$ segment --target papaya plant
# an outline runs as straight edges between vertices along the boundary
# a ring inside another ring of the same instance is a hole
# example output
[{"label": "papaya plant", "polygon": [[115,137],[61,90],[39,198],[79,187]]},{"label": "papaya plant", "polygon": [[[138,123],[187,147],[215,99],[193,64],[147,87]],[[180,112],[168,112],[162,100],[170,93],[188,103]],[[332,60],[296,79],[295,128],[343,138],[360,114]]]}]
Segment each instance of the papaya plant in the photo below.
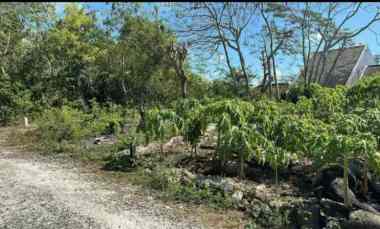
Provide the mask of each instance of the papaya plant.
[{"label": "papaya plant", "polygon": [[191,147],[191,154],[197,153],[197,146],[203,133],[207,127],[207,120],[200,114],[203,107],[197,99],[188,98],[182,99],[178,101],[175,105],[175,109],[176,113],[180,118],[183,124],[182,128],[183,135],[186,143],[190,143]]},{"label": "papaya plant", "polygon": [[236,149],[232,149],[232,143],[233,139],[244,133],[235,130],[236,128],[240,128],[247,123],[247,118],[253,111],[253,107],[250,103],[239,100],[221,100],[208,105],[203,110],[202,115],[204,120],[208,120],[208,123],[216,123],[217,129],[217,141],[216,158],[218,158],[221,168],[224,164],[227,156],[232,156],[226,154],[231,153]]},{"label": "papaya plant", "polygon": [[312,159],[317,160],[322,160],[322,164],[341,163],[343,164],[344,198],[344,202],[347,207],[351,207],[352,203],[348,196],[349,187],[348,182],[349,165],[349,161],[356,158],[360,158],[364,159],[364,169],[363,174],[365,174],[364,181],[364,191],[366,191],[368,184],[368,179],[366,176],[369,167],[373,169],[378,170],[378,165],[379,159],[376,150],[377,145],[376,140],[374,136],[368,133],[358,133],[357,135],[337,134],[331,136],[329,144],[327,146],[328,149],[323,157],[317,157]]},{"label": "papaya plant", "polygon": [[356,156],[363,159],[363,166],[364,164],[363,173],[363,179],[362,192],[365,196],[368,192],[368,172],[370,167],[375,170],[376,173],[379,173],[379,166],[378,162],[379,156],[376,152],[377,148],[377,142],[376,138],[372,135],[368,133],[366,134],[359,135],[361,140],[356,144],[357,149],[356,150],[357,154]]},{"label": "papaya plant", "polygon": [[163,155],[164,150],[163,146],[165,139],[169,135],[176,135],[179,133],[179,129],[182,125],[182,121],[179,118],[174,111],[165,109],[166,110],[161,110],[157,108],[153,108],[147,112],[146,119],[146,123],[145,132],[147,136],[160,141],[160,155]]},{"label": "papaya plant", "polygon": [[247,124],[245,123],[240,126],[241,127],[235,126],[234,125],[231,129],[230,135],[228,140],[229,140],[230,145],[233,145],[236,150],[238,151],[239,155],[239,166],[240,168],[239,175],[242,179],[245,175],[244,171],[244,167],[245,161],[251,158],[253,154],[253,152],[250,138],[254,135],[250,134],[253,129]]},{"label": "papaya plant", "polygon": [[200,141],[203,132],[206,130],[207,126],[207,120],[203,119],[204,116],[200,115],[201,110],[199,108],[198,110],[194,110],[188,117],[188,118],[183,121],[184,122],[183,131],[185,139],[186,142],[190,143],[191,147],[192,147],[191,151],[192,155],[197,153],[197,145]]}]

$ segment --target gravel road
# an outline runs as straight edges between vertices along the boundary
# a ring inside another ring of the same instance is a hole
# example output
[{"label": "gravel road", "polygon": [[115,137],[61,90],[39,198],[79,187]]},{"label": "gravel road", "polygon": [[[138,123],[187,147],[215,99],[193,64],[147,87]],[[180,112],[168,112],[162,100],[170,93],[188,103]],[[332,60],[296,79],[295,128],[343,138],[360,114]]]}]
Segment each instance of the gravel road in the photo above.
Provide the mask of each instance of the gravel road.
[{"label": "gravel road", "polygon": [[176,210],[156,201],[149,197],[143,198],[136,196],[137,189],[133,186],[129,187],[120,185],[114,187],[107,182],[100,181],[92,174],[84,174],[74,167],[56,163],[43,161],[36,159],[19,157],[17,153],[0,147],[0,228],[25,229],[36,228],[40,229],[63,228],[77,229],[88,228],[112,228],[129,229],[150,228],[204,228],[193,217],[176,212]]}]

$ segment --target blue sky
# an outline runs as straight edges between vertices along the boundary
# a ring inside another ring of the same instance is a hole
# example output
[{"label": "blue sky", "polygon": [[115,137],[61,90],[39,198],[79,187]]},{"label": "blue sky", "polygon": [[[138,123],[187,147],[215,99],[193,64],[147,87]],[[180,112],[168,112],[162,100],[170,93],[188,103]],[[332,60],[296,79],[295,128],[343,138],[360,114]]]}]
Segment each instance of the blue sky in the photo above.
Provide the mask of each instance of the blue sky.
[{"label": "blue sky", "polygon": [[[278,68],[279,74],[284,76],[297,74],[301,66],[301,62],[293,57],[287,57],[285,58],[280,58],[278,61]],[[369,30],[363,32],[354,39],[355,43],[362,43],[367,44],[372,54],[380,54],[380,38],[378,41],[375,34]],[[223,57],[219,58],[217,57],[204,64],[209,67],[203,68],[203,73],[206,77],[210,79],[217,78],[219,74],[215,71],[218,66],[225,66],[225,61]],[[370,20],[373,14],[371,14],[363,10],[359,14],[348,21],[347,26],[349,28],[355,28],[360,25],[364,24]],[[78,3],[89,8],[92,10],[101,11],[106,9],[110,9],[110,4],[98,2],[99,3]],[[260,75],[261,69],[261,65],[256,58],[247,58],[247,63],[250,67],[252,71]],[[56,3],[56,11],[58,15],[62,15],[63,13],[65,2]],[[379,31],[379,37],[380,35],[380,21],[370,27],[374,31]],[[148,10],[152,10],[155,3],[145,3],[144,7]],[[380,3],[369,3],[373,5],[367,10],[374,10],[376,6],[380,6]],[[233,62],[238,63],[237,56],[232,56]],[[165,7],[161,13],[170,12]],[[244,50],[247,55],[250,50]],[[257,80],[252,81],[254,84],[258,82]]]}]

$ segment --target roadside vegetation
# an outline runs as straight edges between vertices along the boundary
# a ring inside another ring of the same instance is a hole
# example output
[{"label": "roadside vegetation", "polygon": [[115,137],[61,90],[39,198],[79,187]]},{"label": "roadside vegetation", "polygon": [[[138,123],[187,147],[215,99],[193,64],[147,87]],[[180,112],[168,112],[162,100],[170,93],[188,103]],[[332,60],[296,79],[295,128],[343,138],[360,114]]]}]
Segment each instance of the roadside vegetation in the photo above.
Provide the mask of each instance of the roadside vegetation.
[{"label": "roadside vegetation", "polygon": [[[297,182],[320,173],[326,168],[331,168],[335,165],[342,169],[343,203],[349,208],[354,207],[349,193],[354,192],[365,198],[370,198],[374,191],[368,183],[377,181],[380,165],[379,143],[380,113],[377,96],[365,97],[369,90],[380,90],[379,77],[368,78],[350,89],[344,88],[331,89],[313,85],[306,91],[301,85],[291,88],[286,99],[282,101],[273,101],[266,99],[247,101],[240,99],[215,99],[211,100],[181,99],[169,106],[153,108],[147,111],[144,129],[138,130],[138,114],[116,106],[100,108],[97,104],[92,103],[93,111],[85,112],[72,106],[65,106],[46,110],[33,121],[33,127],[22,136],[17,135],[13,139],[13,143],[33,135],[29,145],[33,150],[47,153],[51,155],[62,154],[69,155],[75,159],[95,163],[107,171],[114,171],[118,174],[124,173],[132,183],[160,191],[159,197],[167,200],[189,202],[195,204],[204,204],[217,209],[240,209],[252,214],[254,219],[263,213],[267,217],[273,217],[272,221],[253,222],[252,225],[271,226],[281,226],[286,220],[290,227],[294,221],[287,209],[269,205],[258,197],[253,187],[258,186],[267,172],[269,187],[273,187],[273,195],[280,192],[286,182],[299,192],[298,198],[313,190],[310,183],[308,187],[297,186]],[[289,175],[298,164],[305,171],[296,183],[292,183]],[[361,171],[355,171],[361,174],[369,173],[370,177],[356,177],[350,166],[351,162],[359,162]],[[113,136],[96,143],[96,139],[101,136]],[[364,101],[374,105],[362,107]],[[305,160],[309,161],[310,166],[303,164]],[[358,179],[355,184],[349,179]]]},{"label": "roadside vegetation", "polygon": [[[2,125],[20,126],[25,116],[31,124],[28,128],[10,134],[9,144],[24,145],[29,149],[50,156],[61,156],[93,164],[116,176],[125,176],[131,183],[155,190],[161,199],[205,205],[219,210],[232,209],[243,211],[250,222],[244,228],[336,228],[355,225],[357,211],[365,211],[369,219],[379,217],[380,199],[380,74],[362,79],[353,87],[326,88],[303,79],[293,84],[282,94],[270,83],[270,87],[254,88],[247,83],[254,76],[248,70],[241,56],[239,70],[229,65],[229,73],[221,80],[209,81],[193,71],[187,57],[187,49],[172,30],[161,21],[144,16],[139,5],[113,4],[112,13],[99,25],[96,14],[92,14],[75,4],[68,4],[61,19],[52,12],[54,6],[50,4],[9,4],[0,9],[0,38],[12,37],[6,42],[0,41],[0,73],[0,121]],[[273,4],[257,6],[263,16],[275,17],[278,10]],[[229,45],[240,54],[238,38],[227,43],[222,39],[222,45]],[[236,13],[244,10],[226,5],[227,9]],[[277,15],[282,20],[295,20],[289,15]],[[274,32],[271,24],[265,24],[264,31]],[[267,57],[268,63],[274,60],[276,50]],[[198,10],[214,12],[207,4]],[[269,64],[263,71],[275,70],[275,66]],[[293,53],[291,48],[283,48],[284,53]],[[315,205],[319,210],[317,215],[313,213]],[[20,14],[26,21],[19,19]]]}]

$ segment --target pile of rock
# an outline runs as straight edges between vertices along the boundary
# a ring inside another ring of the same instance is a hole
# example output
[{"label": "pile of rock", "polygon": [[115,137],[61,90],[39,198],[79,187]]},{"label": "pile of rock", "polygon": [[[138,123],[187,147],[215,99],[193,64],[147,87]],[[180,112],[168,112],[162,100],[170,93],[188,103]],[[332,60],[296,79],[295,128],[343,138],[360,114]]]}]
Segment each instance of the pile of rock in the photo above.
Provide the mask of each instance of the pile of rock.
[{"label": "pile of rock", "polygon": [[[186,145],[186,143],[184,141],[183,136],[174,136],[176,137],[172,137],[168,142],[163,145],[163,148],[165,152],[173,152],[183,150],[183,149]],[[150,154],[159,152],[160,148],[160,144],[159,144],[155,142],[152,142],[146,145],[141,145],[137,146],[136,150],[139,155]]]},{"label": "pile of rock", "polygon": [[178,174],[179,180],[182,184],[189,185],[194,184],[201,189],[212,189],[217,190],[221,192],[226,196],[230,196],[236,205],[240,204],[243,199],[244,195],[244,187],[238,182],[231,178],[224,178],[217,176],[212,176],[196,175],[185,169],[174,169],[176,170],[175,174]]},{"label": "pile of rock", "polygon": [[142,155],[155,153],[159,151],[159,147],[160,147],[158,143],[150,143],[146,145],[139,145],[136,147],[136,151],[138,155]]},{"label": "pile of rock", "polygon": [[378,187],[378,183],[372,178],[370,173],[367,174],[368,178],[369,194],[363,198],[363,194],[360,187],[363,183],[362,165],[360,161],[355,160],[350,163],[349,172],[349,180],[348,199],[352,204],[352,208],[346,208],[343,203],[344,201],[344,191],[343,168],[339,165],[323,168],[314,181],[315,190],[315,194],[320,200],[320,209],[325,215],[324,219],[327,225],[331,220],[339,222],[342,228],[380,228],[380,215],[377,203],[366,202],[364,199],[376,199],[380,194]]},{"label": "pile of rock", "polygon": [[163,145],[164,151],[169,152],[174,152],[180,150],[181,150],[186,146],[186,142],[185,144],[183,136],[174,136],[176,137],[172,137],[168,142]]},{"label": "pile of rock", "polygon": [[[307,196],[276,195],[272,188],[264,184],[253,186],[249,186],[230,178],[224,178],[216,176],[210,176],[196,175],[184,169],[179,169],[177,173],[180,177],[181,182],[187,184],[194,183],[200,188],[210,188],[218,190],[231,198],[237,206],[247,212],[263,226],[270,227],[277,225],[285,224],[290,226],[289,228],[380,228],[380,215],[376,209],[368,203],[358,200],[356,190],[349,189],[349,197],[353,204],[353,208],[349,209],[344,206],[343,199],[343,181],[340,173],[332,170],[337,168],[329,168],[322,171],[315,181],[315,195]],[[356,187],[356,183],[362,178],[351,171],[350,176],[350,187]],[[377,184],[370,184],[374,188]]]}]

